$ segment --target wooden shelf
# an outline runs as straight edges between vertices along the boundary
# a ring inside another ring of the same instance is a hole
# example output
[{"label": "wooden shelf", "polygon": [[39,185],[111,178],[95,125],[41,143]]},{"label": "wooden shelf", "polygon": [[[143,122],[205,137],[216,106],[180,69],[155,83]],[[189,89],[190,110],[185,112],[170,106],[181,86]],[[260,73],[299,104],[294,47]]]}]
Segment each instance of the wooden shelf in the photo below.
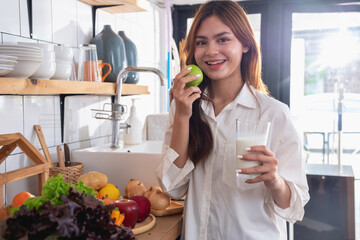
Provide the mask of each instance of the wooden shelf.
[{"label": "wooden shelf", "polygon": [[[101,8],[101,9],[114,14],[115,13],[121,13],[138,12],[142,12],[146,11],[150,8],[150,4],[148,0],[80,0],[80,1],[90,5],[93,6],[102,6]],[[109,5],[109,7],[103,7],[103,6],[107,6],[105,5]]]},{"label": "wooden shelf", "polygon": [[[59,80],[36,80],[13,78],[0,78],[0,94],[7,95],[48,95],[71,94],[101,95],[108,95],[110,96],[115,95],[116,89],[116,84],[112,83],[82,82]],[[122,86],[122,95],[131,95],[150,94],[147,86],[138,85],[134,84],[125,84],[125,82]]]}]

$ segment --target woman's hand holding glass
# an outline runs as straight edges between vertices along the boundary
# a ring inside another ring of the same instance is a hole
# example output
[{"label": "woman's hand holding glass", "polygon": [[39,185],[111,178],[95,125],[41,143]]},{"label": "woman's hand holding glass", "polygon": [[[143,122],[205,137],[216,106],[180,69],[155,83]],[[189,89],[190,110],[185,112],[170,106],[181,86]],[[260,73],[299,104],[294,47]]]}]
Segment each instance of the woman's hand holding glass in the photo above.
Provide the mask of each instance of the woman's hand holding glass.
[{"label": "woman's hand holding glass", "polygon": [[263,182],[268,189],[273,190],[280,189],[283,185],[283,180],[279,174],[277,169],[278,161],[275,156],[267,147],[263,145],[253,146],[247,152],[247,153],[242,155],[243,160],[253,161],[257,161],[261,163],[259,166],[250,167],[241,169],[240,174],[261,174],[255,178],[251,179],[247,179],[246,182],[250,184],[253,183]]}]

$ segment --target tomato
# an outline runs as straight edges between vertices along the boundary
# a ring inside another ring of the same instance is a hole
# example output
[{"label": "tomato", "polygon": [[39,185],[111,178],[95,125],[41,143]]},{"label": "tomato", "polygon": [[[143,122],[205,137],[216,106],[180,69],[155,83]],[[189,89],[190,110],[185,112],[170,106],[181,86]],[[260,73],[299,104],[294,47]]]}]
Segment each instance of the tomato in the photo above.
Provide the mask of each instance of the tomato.
[{"label": "tomato", "polygon": [[97,199],[101,200],[102,202],[103,200],[104,205],[108,205],[116,203],[115,202],[115,201],[109,198],[103,197],[98,197]]},{"label": "tomato", "polygon": [[26,199],[35,197],[34,195],[28,192],[21,192],[16,195],[15,196],[12,201],[12,207],[17,207],[23,204],[24,204],[24,203]]}]

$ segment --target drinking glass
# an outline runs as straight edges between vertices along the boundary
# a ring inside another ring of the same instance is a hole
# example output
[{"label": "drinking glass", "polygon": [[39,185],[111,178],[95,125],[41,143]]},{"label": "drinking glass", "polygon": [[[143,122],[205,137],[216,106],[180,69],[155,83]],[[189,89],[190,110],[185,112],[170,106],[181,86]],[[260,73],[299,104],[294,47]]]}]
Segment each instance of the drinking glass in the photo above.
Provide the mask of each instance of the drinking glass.
[{"label": "drinking glass", "polygon": [[[270,128],[270,122],[263,122],[249,121],[240,119],[236,119],[236,170],[252,167],[261,165],[259,161],[252,161],[240,159],[240,156],[248,153],[246,149],[252,146],[261,145],[266,145],[268,137],[268,133]],[[253,178],[259,175],[257,174],[240,174],[240,176],[244,176],[248,178]]]},{"label": "drinking glass", "polygon": [[79,55],[79,60],[78,77],[78,81],[100,82],[101,82],[101,77],[99,72],[97,54],[96,49],[96,45],[92,44],[85,44],[80,46]]}]

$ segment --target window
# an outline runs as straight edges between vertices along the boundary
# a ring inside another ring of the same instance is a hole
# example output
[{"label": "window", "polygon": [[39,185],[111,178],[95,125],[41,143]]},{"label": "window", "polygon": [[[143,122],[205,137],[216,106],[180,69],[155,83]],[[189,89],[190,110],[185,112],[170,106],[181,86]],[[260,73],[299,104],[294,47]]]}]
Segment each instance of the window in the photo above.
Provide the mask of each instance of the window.
[{"label": "window", "polygon": [[[293,13],[292,20],[291,61],[290,90],[290,107],[295,118],[299,122],[304,133],[305,143],[310,152],[308,162],[316,163],[319,159],[332,164],[336,164],[341,153],[342,164],[346,164],[346,156],[359,152],[360,132],[360,70],[358,66],[360,66],[360,12],[335,12],[333,13]],[[317,154],[322,154],[321,158]]]}]

